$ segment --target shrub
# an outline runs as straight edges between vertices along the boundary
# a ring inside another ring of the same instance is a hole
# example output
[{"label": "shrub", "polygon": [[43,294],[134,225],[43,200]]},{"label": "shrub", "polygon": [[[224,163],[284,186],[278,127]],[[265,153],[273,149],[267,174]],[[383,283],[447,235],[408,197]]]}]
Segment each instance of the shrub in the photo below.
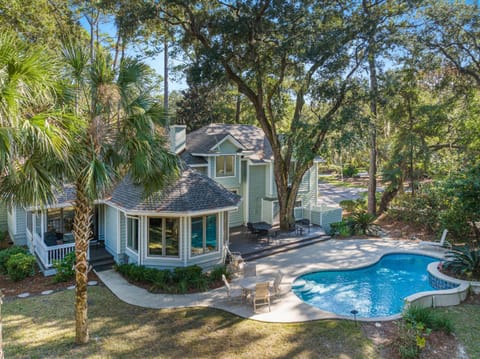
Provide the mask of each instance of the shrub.
[{"label": "shrub", "polygon": [[352,222],[348,219],[344,220],[340,221],[342,222],[335,222],[330,224],[330,228],[329,235],[334,236],[347,237],[352,235],[353,233]]},{"label": "shrub", "polygon": [[357,175],[358,173],[358,168],[350,164],[345,167],[344,166],[343,172],[343,176],[347,178],[351,178]]},{"label": "shrub", "polygon": [[339,202],[339,204],[342,208],[344,210],[350,213],[354,211],[355,210],[357,206],[357,202],[354,200],[343,200]]},{"label": "shrub", "polygon": [[0,272],[3,274],[7,274],[7,263],[10,257],[13,255],[21,253],[22,254],[27,254],[28,252],[26,248],[18,246],[14,246],[7,249],[1,250],[0,253]]},{"label": "shrub", "polygon": [[54,280],[56,282],[64,282],[68,281],[74,277],[75,271],[74,267],[76,262],[75,252],[71,252],[65,256],[63,260],[59,261],[54,261],[53,266],[57,272],[55,275]]},{"label": "shrub", "polygon": [[467,245],[463,248],[457,249],[449,251],[446,255],[447,261],[443,265],[443,267],[456,273],[474,279],[480,279],[480,248],[470,249]]},{"label": "shrub", "polygon": [[196,280],[200,277],[202,276],[202,269],[200,266],[196,265],[191,265],[193,266],[181,267],[176,267],[173,272],[173,275],[174,281],[179,282],[182,280],[184,280],[188,283]]},{"label": "shrub", "polygon": [[373,215],[364,211],[357,211],[359,212],[355,212],[352,216],[351,219],[353,223],[354,232],[362,234],[367,234],[367,231],[372,227],[374,220],[375,222],[376,217]]},{"label": "shrub", "polygon": [[22,253],[12,254],[8,260],[6,265],[9,278],[14,281],[18,281],[22,280],[28,276],[33,276],[35,273],[35,267],[36,261],[34,255]]},{"label": "shrub", "polygon": [[409,306],[403,315],[405,322],[415,325],[422,324],[427,328],[433,330],[446,332],[444,333],[449,334],[453,331],[453,324],[450,319],[443,314],[438,312],[433,309],[429,308],[424,308],[416,306]]},{"label": "shrub", "polygon": [[221,281],[222,279],[222,275],[228,276],[226,275],[228,274],[227,271],[226,266],[217,266],[213,268],[213,269],[209,274],[209,278],[211,283],[215,283]]}]

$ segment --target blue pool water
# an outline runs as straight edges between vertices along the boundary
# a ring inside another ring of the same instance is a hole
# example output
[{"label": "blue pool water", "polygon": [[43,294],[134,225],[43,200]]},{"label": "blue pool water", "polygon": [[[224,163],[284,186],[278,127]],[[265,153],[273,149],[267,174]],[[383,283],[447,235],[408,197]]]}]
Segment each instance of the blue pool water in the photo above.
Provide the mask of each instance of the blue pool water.
[{"label": "blue pool water", "polygon": [[311,305],[326,311],[345,316],[352,316],[351,311],[358,310],[357,318],[370,318],[388,316],[401,313],[405,297],[418,292],[436,290],[429,285],[427,265],[439,259],[427,256],[412,254],[390,254],[382,257],[379,262],[367,267],[351,270],[324,271],[311,273],[301,276],[294,281],[292,288],[293,292],[301,299]]}]

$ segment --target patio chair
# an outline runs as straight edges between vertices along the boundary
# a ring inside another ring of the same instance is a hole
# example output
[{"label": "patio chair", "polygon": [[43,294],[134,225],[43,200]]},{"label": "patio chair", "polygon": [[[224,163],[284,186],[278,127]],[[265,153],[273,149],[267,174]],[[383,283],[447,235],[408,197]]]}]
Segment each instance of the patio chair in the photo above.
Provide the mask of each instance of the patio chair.
[{"label": "patio chair", "polygon": [[229,259],[229,269],[231,273],[238,273],[242,271],[244,264],[244,260],[240,252],[231,252],[229,248],[227,247],[226,246],[227,255]]},{"label": "patio chair", "polygon": [[280,287],[280,285],[282,281],[284,275],[282,271],[279,270],[276,275],[273,284],[273,293],[275,296],[279,296],[281,292]]},{"label": "patio chair", "polygon": [[249,231],[251,236],[257,236],[259,233],[259,231],[258,231],[254,228],[252,223],[251,222],[247,222],[247,226],[248,230]]},{"label": "patio chair", "polygon": [[430,246],[435,248],[444,247],[452,248],[452,246],[447,240],[446,242],[446,238],[448,231],[447,229],[444,229],[441,238],[439,242],[423,241],[420,242],[420,246]]},{"label": "patio chair", "polygon": [[270,304],[270,299],[269,282],[265,282],[263,283],[257,283],[255,287],[255,291],[253,299],[254,312],[256,313],[257,306],[260,305],[264,305],[268,304],[269,310],[270,311],[271,311]]},{"label": "patio chair", "polygon": [[227,295],[227,299],[232,300],[238,299],[242,299],[243,300],[245,294],[243,293],[245,292],[240,289],[232,289],[230,283],[229,284],[224,274],[222,274],[222,280],[224,283]]},{"label": "patio chair", "polygon": [[256,264],[254,263],[244,263],[243,270],[244,268],[244,277],[255,277],[256,275]]}]

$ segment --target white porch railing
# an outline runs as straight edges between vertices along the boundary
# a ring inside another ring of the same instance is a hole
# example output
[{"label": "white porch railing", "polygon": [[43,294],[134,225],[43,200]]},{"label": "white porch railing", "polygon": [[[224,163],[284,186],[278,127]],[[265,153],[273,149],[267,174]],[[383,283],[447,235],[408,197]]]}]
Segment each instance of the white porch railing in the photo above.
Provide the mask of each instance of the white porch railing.
[{"label": "white porch railing", "polygon": [[[308,207],[296,207],[294,210],[294,215],[296,219],[309,219],[310,223],[321,226],[328,231],[331,223],[342,221],[342,207],[329,206],[321,205],[322,206]],[[278,204],[276,201],[266,200],[262,200],[262,220],[271,224],[276,224],[279,222],[278,213]]]},{"label": "white porch railing", "polygon": [[35,233],[33,235],[33,242],[34,250],[40,260],[45,268],[52,268],[54,261],[61,260],[68,254],[75,250],[75,243],[67,243],[54,246],[47,246],[39,235]]}]

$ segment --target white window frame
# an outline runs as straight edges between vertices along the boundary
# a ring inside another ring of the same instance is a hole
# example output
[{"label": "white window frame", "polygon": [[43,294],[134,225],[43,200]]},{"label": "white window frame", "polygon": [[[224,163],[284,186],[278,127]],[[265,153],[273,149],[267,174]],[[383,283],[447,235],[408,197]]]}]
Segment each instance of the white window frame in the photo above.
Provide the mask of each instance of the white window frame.
[{"label": "white window frame", "polygon": [[[126,247],[131,251],[137,254],[138,254],[140,243],[139,238],[140,222],[138,217],[130,216],[126,216],[126,236],[127,234],[126,243]],[[136,241],[137,247],[135,250],[134,246],[129,246],[129,238],[132,238],[132,244],[134,244],[135,240],[132,235],[135,233],[136,235]],[[137,222],[136,233],[132,230],[133,226],[129,226],[129,221],[135,221]]]},{"label": "white window frame", "polygon": [[[236,155],[232,154],[225,154],[223,155],[215,156],[214,159],[214,167],[215,178],[231,178],[236,176]],[[233,175],[219,175],[218,173],[217,164],[217,160],[220,158],[224,158],[224,167],[223,169],[225,172],[226,168],[226,163],[227,165],[226,158],[231,156],[232,160]]]},{"label": "white window frame", "polygon": [[[191,230],[192,222],[193,218],[197,218],[202,217],[202,253],[193,253],[192,241],[192,237],[190,234],[190,257],[196,257],[213,253],[218,253],[220,249],[219,240],[219,216],[218,213],[199,216],[192,216],[190,222],[190,233],[192,232]],[[207,217],[211,216],[213,215],[216,217],[215,227],[216,235],[216,244],[217,248],[214,250],[206,251],[206,243],[207,237],[206,233],[207,229]]]},{"label": "white window frame", "polygon": [[[146,242],[147,256],[145,257],[152,258],[168,258],[177,259],[181,257],[181,235],[180,230],[181,226],[181,222],[179,217],[147,217],[147,244]],[[162,223],[162,255],[156,254],[150,254],[149,248],[150,236],[150,219],[161,219]],[[178,255],[166,255],[166,219],[172,219],[178,221],[178,231],[179,229],[178,238]]]}]

